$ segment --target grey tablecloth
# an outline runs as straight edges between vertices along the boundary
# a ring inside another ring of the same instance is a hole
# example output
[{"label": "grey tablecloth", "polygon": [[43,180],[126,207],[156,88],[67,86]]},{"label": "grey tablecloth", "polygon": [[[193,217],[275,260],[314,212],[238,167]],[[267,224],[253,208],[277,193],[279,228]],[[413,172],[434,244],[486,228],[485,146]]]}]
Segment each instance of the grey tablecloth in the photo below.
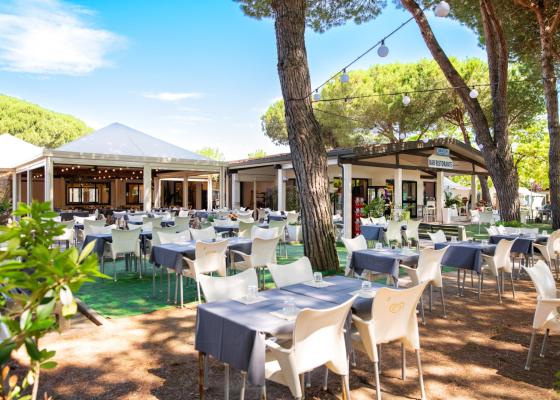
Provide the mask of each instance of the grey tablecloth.
[{"label": "grey tablecloth", "polygon": [[88,217],[90,212],[86,211],[68,211],[64,212],[64,211],[59,213],[60,216],[62,221],[67,221],[72,220],[74,216],[83,217]]},{"label": "grey tablecloth", "polygon": [[[319,300],[330,302],[334,304],[341,304],[352,297],[351,293],[361,289],[362,280],[339,276],[325,277],[325,281],[335,283],[335,285],[322,288],[317,288],[302,284],[291,285],[281,289],[283,290],[315,298]],[[352,308],[354,312],[362,316],[367,315],[371,315],[371,309],[372,299],[357,298],[354,303]],[[372,289],[375,290],[381,287],[387,287],[376,283],[372,283]]]},{"label": "grey tablecloth", "polygon": [[366,240],[381,241],[383,240],[385,228],[385,225],[381,225],[373,224],[371,225],[362,225],[361,228],[361,234],[364,236]]},{"label": "grey tablecloth", "polygon": [[266,334],[273,335],[292,332],[295,323],[274,316],[269,313],[281,310],[284,300],[292,298],[298,308],[304,308],[323,309],[333,307],[333,303],[279,289],[274,289],[258,293],[269,300],[250,305],[246,305],[236,301],[228,301],[203,304],[198,307],[195,344],[196,350],[207,354],[238,369],[248,372],[249,382],[256,385],[263,385],[265,381],[265,340]]},{"label": "grey tablecloth", "polygon": [[[96,239],[96,243],[94,246],[93,252],[96,253],[99,258],[103,257],[105,243],[107,242],[112,243],[112,234],[88,234],[84,240],[83,247]],[[142,252],[146,255],[147,244],[147,240],[152,238],[152,233],[147,231],[143,232],[139,231],[140,244]]]},{"label": "grey tablecloth", "polygon": [[512,248],[511,252],[521,253],[529,255],[533,254],[533,243],[546,243],[549,237],[545,236],[539,235],[535,237],[531,237],[526,235],[511,235],[501,234],[497,235],[490,236],[489,242],[492,244],[498,244],[499,241],[503,239],[508,240],[516,240]]},{"label": "grey tablecloth", "polygon": [[496,245],[492,244],[483,245],[481,242],[458,242],[454,243],[448,242],[444,243],[436,243],[434,247],[435,249],[448,248],[442,260],[442,265],[458,268],[470,269],[480,273],[483,261],[482,257],[482,253],[491,255],[494,253]]},{"label": "grey tablecloth", "polygon": [[[163,244],[153,246],[150,258],[150,262],[157,266],[162,266],[173,269],[179,274],[183,268],[183,257],[187,257],[191,259],[195,259],[195,241],[192,241],[187,244]],[[252,243],[250,239],[238,238],[229,238],[228,249],[241,251],[250,255]]]},{"label": "grey tablecloth", "polygon": [[415,265],[420,255],[416,252],[408,249],[370,249],[366,250],[353,251],[349,267],[357,273],[360,274],[365,270],[388,274],[392,276],[395,282],[398,282],[399,272],[399,266],[401,263],[407,265]]},{"label": "grey tablecloth", "polygon": [[207,219],[209,215],[210,214],[206,211],[196,211],[194,214],[194,216],[200,219]]},{"label": "grey tablecloth", "polygon": [[287,216],[285,215],[268,215],[268,221],[282,221],[287,219]]}]

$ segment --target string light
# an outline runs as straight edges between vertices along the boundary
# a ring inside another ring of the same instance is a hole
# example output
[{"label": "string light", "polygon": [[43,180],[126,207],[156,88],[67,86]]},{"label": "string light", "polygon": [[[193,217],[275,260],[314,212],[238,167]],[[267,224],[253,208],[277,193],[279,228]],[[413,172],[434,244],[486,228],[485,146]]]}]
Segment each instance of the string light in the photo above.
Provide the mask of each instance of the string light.
[{"label": "string light", "polygon": [[343,69],[342,74],[340,77],[340,82],[344,84],[349,82],[349,76],[346,71],[346,69]]},{"label": "string light", "polygon": [[436,16],[439,17],[446,17],[449,15],[450,11],[450,5],[445,1],[440,1],[436,6],[434,11]]},{"label": "string light", "polygon": [[400,133],[399,136],[400,139],[403,140],[407,137],[406,136],[404,133]]},{"label": "string light", "polygon": [[381,44],[377,51],[378,56],[382,57],[382,58],[386,57],[389,53],[389,48],[385,45],[385,41],[383,40],[382,39]]},{"label": "string light", "polygon": [[405,107],[409,105],[411,101],[410,96],[409,98],[408,94],[405,94],[402,99],[402,103]]},{"label": "string light", "polygon": [[313,97],[314,102],[315,101],[319,101],[321,98],[321,96],[318,90],[315,90]]},{"label": "string light", "polygon": [[423,143],[427,144],[429,142],[429,138],[427,137],[425,137],[422,139]]},{"label": "string light", "polygon": [[469,94],[470,98],[475,99],[478,97],[479,93],[476,89],[476,88],[473,87]]}]

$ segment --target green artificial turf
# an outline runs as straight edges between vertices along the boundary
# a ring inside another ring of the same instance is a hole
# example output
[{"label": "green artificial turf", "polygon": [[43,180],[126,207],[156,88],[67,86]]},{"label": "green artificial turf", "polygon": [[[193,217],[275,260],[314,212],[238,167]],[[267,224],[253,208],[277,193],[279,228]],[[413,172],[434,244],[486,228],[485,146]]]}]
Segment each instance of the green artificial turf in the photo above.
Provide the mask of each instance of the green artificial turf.
[{"label": "green artificial turf", "polygon": [[[170,302],[166,302],[167,294],[167,274],[163,273],[163,280],[160,279],[160,270],[156,269],[156,286],[155,296],[152,296],[152,265],[148,263],[144,278],[140,279],[137,273],[125,271],[124,261],[117,261],[118,278],[116,282],[112,280],[98,280],[83,285],[78,292],[78,297],[89,307],[106,318],[116,318],[132,316],[146,313],[165,308],[174,306],[175,280],[174,274],[170,277],[171,281]],[[279,252],[278,263],[283,264],[293,262],[303,256],[303,244],[298,244],[287,244],[288,258],[284,258],[284,249],[281,245]],[[184,280],[184,304],[196,301],[196,286],[191,282],[188,288]],[[340,262],[340,267],[338,271],[334,269],[325,274],[343,273],[346,262],[346,252],[343,246],[336,246]],[[113,272],[113,262],[105,262],[105,273],[112,276]],[[267,287],[273,287],[271,278],[267,272],[266,277]]]}]

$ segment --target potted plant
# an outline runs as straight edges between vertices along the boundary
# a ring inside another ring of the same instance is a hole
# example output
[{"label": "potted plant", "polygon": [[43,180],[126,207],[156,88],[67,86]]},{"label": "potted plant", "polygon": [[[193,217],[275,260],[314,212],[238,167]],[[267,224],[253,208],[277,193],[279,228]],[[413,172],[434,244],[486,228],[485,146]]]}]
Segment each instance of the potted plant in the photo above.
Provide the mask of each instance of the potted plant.
[{"label": "potted plant", "polygon": [[291,223],[287,225],[289,240],[292,242],[301,242],[302,240],[302,225],[299,223]]},{"label": "potted plant", "polygon": [[444,192],[444,207],[442,211],[442,215],[443,223],[447,224],[451,222],[451,208],[455,207],[456,208],[461,206],[462,202],[459,196],[455,196],[450,192]]},{"label": "potted plant", "polygon": [[379,218],[383,216],[384,216],[385,211],[386,207],[385,201],[381,197],[377,197],[373,199],[370,202],[364,206],[364,211],[368,217]]}]

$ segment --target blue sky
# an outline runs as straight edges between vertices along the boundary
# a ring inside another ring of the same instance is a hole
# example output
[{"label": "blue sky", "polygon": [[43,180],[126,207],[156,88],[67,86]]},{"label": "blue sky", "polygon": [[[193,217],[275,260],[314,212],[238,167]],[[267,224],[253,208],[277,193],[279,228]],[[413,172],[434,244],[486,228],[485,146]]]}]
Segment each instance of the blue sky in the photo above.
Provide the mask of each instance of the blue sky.
[{"label": "blue sky", "polygon": [[[230,0],[173,0],[159,1],[137,0],[88,0],[73,1],[47,0],[10,0],[0,5],[0,92],[39,104],[53,110],[74,115],[96,129],[113,122],[120,122],[191,150],[196,150],[206,146],[219,147],[228,159],[245,158],[248,153],[261,148],[270,154],[285,151],[286,147],[274,146],[261,132],[260,116],[270,103],[281,97],[276,66],[276,50],[273,24],[271,20],[258,21],[244,16],[237,3]],[[390,7],[376,19],[362,26],[350,23],[321,34],[307,31],[307,49],[313,85],[318,85],[336,71],[409,17],[407,12]],[[356,64],[355,68],[364,68],[379,62],[407,62],[430,56],[415,24],[410,23],[387,42],[391,54],[382,60],[373,52]],[[459,58],[484,56],[475,36],[466,28],[451,20],[431,17],[432,25],[446,52]]]}]

